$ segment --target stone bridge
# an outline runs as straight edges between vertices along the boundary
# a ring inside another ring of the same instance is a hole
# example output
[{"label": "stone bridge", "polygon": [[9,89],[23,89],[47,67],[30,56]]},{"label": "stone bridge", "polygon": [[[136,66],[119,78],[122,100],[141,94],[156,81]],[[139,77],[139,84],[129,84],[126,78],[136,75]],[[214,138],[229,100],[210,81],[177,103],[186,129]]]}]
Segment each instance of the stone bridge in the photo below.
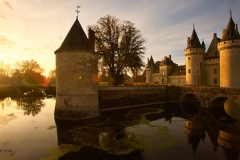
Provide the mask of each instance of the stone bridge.
[{"label": "stone bridge", "polygon": [[240,105],[240,89],[228,88],[213,87],[203,86],[185,86],[181,87],[178,87],[178,90],[175,86],[175,89],[169,87],[169,97],[171,101],[171,94],[174,94],[174,90],[176,91],[175,93],[177,93],[179,98],[178,100],[182,102],[193,102],[198,101],[200,102],[202,107],[213,107],[219,105],[223,105],[226,100],[228,99],[232,99],[237,103]]}]

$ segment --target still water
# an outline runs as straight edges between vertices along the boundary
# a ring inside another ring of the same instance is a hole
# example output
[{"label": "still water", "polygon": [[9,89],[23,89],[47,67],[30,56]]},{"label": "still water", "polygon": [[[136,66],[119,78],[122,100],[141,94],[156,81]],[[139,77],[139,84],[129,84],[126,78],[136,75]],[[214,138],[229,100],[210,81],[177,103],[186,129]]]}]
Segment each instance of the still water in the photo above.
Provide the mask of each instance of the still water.
[{"label": "still water", "polygon": [[[182,104],[174,103],[156,106],[152,106],[127,110],[122,110],[107,112],[102,112],[100,118],[80,124],[69,122],[68,123],[55,121],[54,117],[55,99],[37,98],[6,98],[0,100],[0,159],[33,160],[50,160],[57,159],[61,160],[80,159],[88,160],[115,159],[158,160],[156,159],[173,160],[189,160],[193,159],[200,160],[204,159],[209,160],[234,160],[238,159],[240,151],[240,125],[238,119],[239,115],[237,109],[225,108],[230,104],[209,109],[200,107],[194,104]],[[231,117],[230,113],[233,113],[233,117]]]}]

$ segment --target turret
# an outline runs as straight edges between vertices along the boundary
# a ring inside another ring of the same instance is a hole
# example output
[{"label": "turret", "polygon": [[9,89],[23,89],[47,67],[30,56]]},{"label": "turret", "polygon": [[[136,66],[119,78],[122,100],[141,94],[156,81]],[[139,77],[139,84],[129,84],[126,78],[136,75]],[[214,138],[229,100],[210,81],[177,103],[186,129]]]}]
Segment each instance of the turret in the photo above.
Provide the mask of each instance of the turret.
[{"label": "turret", "polygon": [[203,56],[205,52],[205,43],[201,44],[198,37],[194,26],[191,37],[192,38],[188,37],[187,40],[187,47],[184,51],[184,52],[186,59],[186,85],[198,85],[202,84],[201,71],[202,70]]},{"label": "turret", "polygon": [[148,61],[147,66],[145,70],[146,70],[146,83],[151,83],[152,81],[152,73],[154,69],[155,65],[154,67],[155,63],[154,65],[154,61],[151,55],[150,60],[148,58]]},{"label": "turret", "polygon": [[239,83],[240,75],[240,36],[239,34],[237,25],[233,22],[231,11],[230,13],[230,18],[228,23],[226,29],[223,30],[222,34],[222,38],[221,42],[218,43],[218,48],[220,56],[220,87],[239,88],[240,88],[240,81]]},{"label": "turret", "polygon": [[98,65],[98,60],[97,56],[94,51],[94,32],[91,30],[89,30],[89,40],[87,37],[82,28],[80,23],[77,18],[76,20],[68,33],[61,46],[55,51],[56,59],[56,102],[55,111],[54,115],[56,119],[71,120],[78,120],[90,118],[94,117],[99,115],[98,96],[98,86],[97,82],[98,72],[97,63]]}]

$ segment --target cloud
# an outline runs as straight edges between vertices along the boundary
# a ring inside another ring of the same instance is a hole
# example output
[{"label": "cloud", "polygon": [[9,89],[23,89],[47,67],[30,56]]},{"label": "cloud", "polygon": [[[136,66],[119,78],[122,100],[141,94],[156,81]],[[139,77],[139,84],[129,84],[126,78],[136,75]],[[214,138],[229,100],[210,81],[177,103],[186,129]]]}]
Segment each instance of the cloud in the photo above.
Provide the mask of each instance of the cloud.
[{"label": "cloud", "polygon": [[10,4],[6,1],[3,1],[3,2],[5,5],[7,7],[13,11],[14,11],[14,10]]},{"label": "cloud", "polygon": [[31,48],[27,47],[23,47],[22,49],[22,53],[26,54],[27,55],[32,56],[36,53],[41,51],[41,49],[40,48],[32,47]]},{"label": "cloud", "polygon": [[0,36],[0,44],[1,46],[5,46],[11,48],[15,45],[16,45],[16,43],[7,39],[5,36]]},{"label": "cloud", "polygon": [[2,15],[0,15],[0,19],[1,18],[6,20],[6,17]]}]

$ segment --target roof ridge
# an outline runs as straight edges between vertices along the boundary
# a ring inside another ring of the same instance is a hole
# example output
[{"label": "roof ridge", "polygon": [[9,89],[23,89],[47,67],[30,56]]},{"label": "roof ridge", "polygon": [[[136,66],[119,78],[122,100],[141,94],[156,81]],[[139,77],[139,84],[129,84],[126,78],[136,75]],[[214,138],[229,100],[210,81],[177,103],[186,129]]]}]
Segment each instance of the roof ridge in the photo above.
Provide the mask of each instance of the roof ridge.
[{"label": "roof ridge", "polygon": [[235,29],[235,24],[232,18],[232,16],[231,14],[227,25],[227,26],[225,30],[223,30],[222,37],[222,41],[237,39],[239,39],[240,37],[238,33],[238,31],[236,27]]},{"label": "roof ridge", "polygon": [[88,43],[88,39],[78,19],[76,19],[74,23],[68,33],[61,45],[55,52],[55,53],[63,51],[76,50],[89,50]]},{"label": "roof ridge", "polygon": [[196,32],[195,27],[193,27],[193,29],[192,33],[191,38],[188,39],[188,40],[187,48],[204,48],[204,46],[202,46],[199,40],[198,36]]}]

